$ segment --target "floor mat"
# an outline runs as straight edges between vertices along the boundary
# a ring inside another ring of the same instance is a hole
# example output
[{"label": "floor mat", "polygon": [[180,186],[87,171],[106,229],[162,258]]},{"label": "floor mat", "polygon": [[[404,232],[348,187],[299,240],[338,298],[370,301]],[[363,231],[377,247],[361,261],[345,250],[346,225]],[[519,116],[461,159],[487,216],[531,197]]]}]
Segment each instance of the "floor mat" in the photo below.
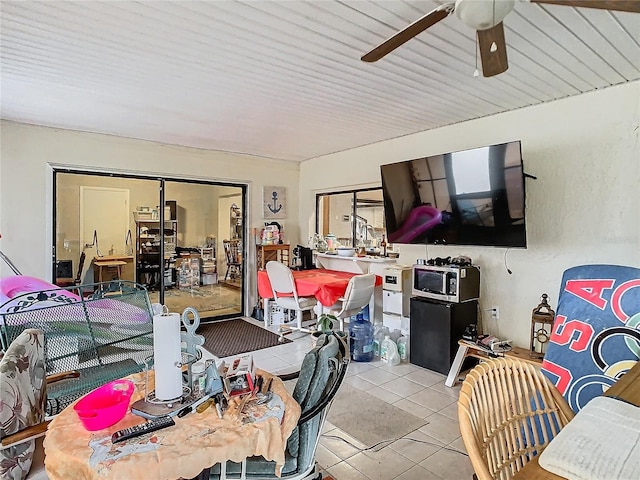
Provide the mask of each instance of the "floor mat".
[{"label": "floor mat", "polygon": [[[326,420],[369,447],[385,440],[390,440],[404,436],[423,426],[428,422],[365,392],[343,383],[335,397]],[[358,406],[366,405],[366,420],[358,412]]]},{"label": "floor mat", "polygon": [[[212,322],[207,324],[201,324],[196,333],[205,336],[205,341],[204,348],[217,357],[225,357],[262,349],[274,346],[281,345],[279,341],[279,335],[273,333],[261,327],[239,318],[229,320]],[[285,338],[285,343],[289,343],[292,341]]]}]

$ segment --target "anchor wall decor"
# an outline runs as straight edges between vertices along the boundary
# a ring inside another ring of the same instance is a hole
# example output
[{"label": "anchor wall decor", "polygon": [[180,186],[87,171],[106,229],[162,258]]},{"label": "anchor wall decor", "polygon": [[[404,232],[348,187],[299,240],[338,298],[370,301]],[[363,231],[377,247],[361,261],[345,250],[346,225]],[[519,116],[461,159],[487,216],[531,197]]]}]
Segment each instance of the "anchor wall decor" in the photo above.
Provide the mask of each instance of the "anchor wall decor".
[{"label": "anchor wall decor", "polygon": [[286,187],[263,186],[263,214],[265,219],[279,219],[286,218]]}]

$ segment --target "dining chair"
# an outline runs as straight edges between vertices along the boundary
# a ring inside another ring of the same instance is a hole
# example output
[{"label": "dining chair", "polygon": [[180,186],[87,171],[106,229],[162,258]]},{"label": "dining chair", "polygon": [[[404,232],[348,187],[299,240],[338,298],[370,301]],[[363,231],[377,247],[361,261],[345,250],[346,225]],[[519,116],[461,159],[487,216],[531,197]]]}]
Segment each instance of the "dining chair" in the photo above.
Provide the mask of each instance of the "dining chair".
[{"label": "dining chair", "polygon": [[498,358],[483,362],[472,369],[463,382],[458,402],[459,423],[463,441],[478,480],[509,480],[529,461],[540,453],[557,433],[574,417],[574,413],[561,395],[536,366],[514,358]]},{"label": "dining chair", "polygon": [[82,274],[86,257],[86,253],[82,252],[79,259],[78,270],[75,278],[56,278],[56,285],[63,287],[74,286],[79,286],[82,282]]},{"label": "dining chair", "polygon": [[368,274],[356,275],[350,279],[344,295],[333,305],[325,308],[326,313],[334,316],[340,321],[340,331],[344,331],[344,320],[359,313],[364,307],[368,305],[374,292],[376,277],[372,272]]},{"label": "dining chair", "polygon": [[[44,435],[49,422],[45,420],[47,397],[47,384],[57,381],[78,376],[77,372],[72,372],[45,377],[45,343],[43,330],[25,329],[9,346],[0,361],[0,478],[24,479],[30,471],[36,448],[36,439]],[[41,460],[44,455],[37,455]]]},{"label": "dining chair", "polygon": [[313,309],[317,302],[316,297],[300,297],[298,295],[293,274],[290,268],[284,264],[276,261],[269,261],[266,265],[267,274],[272,288],[273,296],[275,303],[283,309],[296,311],[296,321],[297,325],[296,329],[309,332],[307,329],[303,329],[302,324],[303,311],[311,311],[313,317]]},{"label": "dining chair", "polygon": [[[291,480],[318,480],[323,478],[316,465],[315,456],[323,425],[331,404],[345,377],[350,358],[346,337],[338,332],[328,332],[318,337],[314,346],[305,356],[298,372],[278,376],[283,380],[297,379],[292,395],[301,407],[301,414],[297,426],[287,440],[285,463],[280,476],[275,476],[275,463],[262,457],[251,457],[246,460],[246,471],[243,476],[241,463],[227,462],[226,471],[227,478],[254,478],[264,480],[286,479]],[[220,480],[220,464],[211,468],[209,480]]]}]

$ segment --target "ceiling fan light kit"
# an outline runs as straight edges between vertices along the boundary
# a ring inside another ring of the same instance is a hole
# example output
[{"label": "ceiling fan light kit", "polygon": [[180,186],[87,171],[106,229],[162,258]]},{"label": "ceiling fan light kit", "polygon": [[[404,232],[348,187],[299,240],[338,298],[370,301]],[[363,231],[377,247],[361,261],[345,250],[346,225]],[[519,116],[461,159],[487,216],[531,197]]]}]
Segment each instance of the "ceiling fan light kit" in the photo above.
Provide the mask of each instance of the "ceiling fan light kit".
[{"label": "ceiling fan light kit", "polygon": [[485,30],[493,27],[502,21],[514,8],[514,0],[456,0],[454,10],[455,14],[462,23],[475,30]]},{"label": "ceiling fan light kit", "polygon": [[[441,5],[401,30],[361,57],[362,62],[375,62],[432,26],[454,13],[463,24],[476,30],[477,41],[479,45],[483,77],[490,77],[505,72],[508,68],[506,45],[504,34],[503,20],[514,8],[515,0],[456,0],[455,3],[448,3]],[[640,0],[527,0],[531,3],[546,4],[583,8],[589,8],[636,13],[640,13]]]}]

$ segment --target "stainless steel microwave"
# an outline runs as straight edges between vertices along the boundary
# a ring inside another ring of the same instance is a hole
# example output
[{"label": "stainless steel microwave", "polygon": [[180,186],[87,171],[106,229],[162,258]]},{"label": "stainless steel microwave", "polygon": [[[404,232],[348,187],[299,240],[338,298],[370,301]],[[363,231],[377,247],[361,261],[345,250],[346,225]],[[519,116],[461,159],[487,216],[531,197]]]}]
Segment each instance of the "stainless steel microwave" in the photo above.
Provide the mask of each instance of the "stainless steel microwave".
[{"label": "stainless steel microwave", "polygon": [[453,303],[459,303],[479,298],[480,280],[480,272],[478,268],[474,266],[464,266],[448,265],[444,266],[422,265],[413,265],[412,294],[414,296],[421,297]]}]

